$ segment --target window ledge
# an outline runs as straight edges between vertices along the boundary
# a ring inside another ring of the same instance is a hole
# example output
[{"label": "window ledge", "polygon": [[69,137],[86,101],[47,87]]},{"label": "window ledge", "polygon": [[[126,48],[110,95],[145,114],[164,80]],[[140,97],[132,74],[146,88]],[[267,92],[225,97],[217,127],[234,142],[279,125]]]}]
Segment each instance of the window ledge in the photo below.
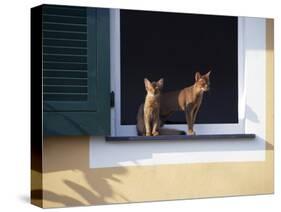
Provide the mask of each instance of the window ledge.
[{"label": "window ledge", "polygon": [[106,136],[104,140],[112,142],[119,141],[161,141],[180,140],[186,141],[195,140],[203,140],[207,141],[216,140],[222,140],[227,139],[231,140],[244,139],[253,139],[257,136],[254,134],[206,134],[202,135],[172,135],[152,136]]}]

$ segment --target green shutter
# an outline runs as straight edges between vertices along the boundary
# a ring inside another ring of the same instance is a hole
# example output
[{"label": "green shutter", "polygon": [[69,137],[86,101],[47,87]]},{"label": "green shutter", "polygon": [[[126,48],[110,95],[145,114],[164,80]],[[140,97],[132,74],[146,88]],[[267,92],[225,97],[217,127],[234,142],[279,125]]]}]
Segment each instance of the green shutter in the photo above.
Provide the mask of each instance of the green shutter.
[{"label": "green shutter", "polygon": [[109,79],[110,75],[109,46],[109,10],[105,9],[78,7],[63,6],[43,5],[42,30],[43,64],[42,62],[43,74],[42,84],[43,88],[43,107],[44,113],[43,120],[44,136],[55,135],[106,135],[110,133],[110,90]]}]

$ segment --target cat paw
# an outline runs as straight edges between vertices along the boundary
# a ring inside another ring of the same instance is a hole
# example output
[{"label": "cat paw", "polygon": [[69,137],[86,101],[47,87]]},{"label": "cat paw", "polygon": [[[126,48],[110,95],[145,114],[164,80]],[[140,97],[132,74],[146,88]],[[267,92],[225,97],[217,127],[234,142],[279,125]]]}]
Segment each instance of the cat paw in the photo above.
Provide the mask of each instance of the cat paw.
[{"label": "cat paw", "polygon": [[145,136],[151,136],[151,133],[146,133]]},{"label": "cat paw", "polygon": [[157,130],[156,132],[152,132],[153,137],[154,136],[158,136],[159,134],[159,132]]},{"label": "cat paw", "polygon": [[189,135],[196,135],[195,131],[189,129],[187,133]]}]

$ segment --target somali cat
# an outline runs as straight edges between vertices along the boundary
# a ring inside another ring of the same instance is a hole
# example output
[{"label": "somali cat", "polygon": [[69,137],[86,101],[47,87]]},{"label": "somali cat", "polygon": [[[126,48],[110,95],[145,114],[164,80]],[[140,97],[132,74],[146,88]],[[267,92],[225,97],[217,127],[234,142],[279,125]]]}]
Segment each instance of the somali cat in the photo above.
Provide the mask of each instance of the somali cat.
[{"label": "somali cat", "polygon": [[137,129],[138,135],[140,135],[151,136],[151,135],[155,136],[159,135],[160,121],[159,115],[160,111],[160,99],[161,91],[163,87],[164,80],[162,79],[161,79],[157,82],[151,82],[147,79],[145,77],[144,82],[147,93],[144,104],[141,104],[138,111],[137,120]]},{"label": "somali cat", "polygon": [[[186,120],[188,126],[187,133],[190,135],[195,135],[195,132],[193,128],[194,123],[203,98],[203,93],[209,90],[210,81],[209,78],[211,72],[210,70],[207,74],[203,75],[196,71],[195,78],[195,83],[192,85],[181,90],[172,92],[163,93],[161,96],[161,104],[160,115],[161,123],[164,123],[170,115],[179,110],[184,111]],[[160,130],[164,132],[164,129]]]}]

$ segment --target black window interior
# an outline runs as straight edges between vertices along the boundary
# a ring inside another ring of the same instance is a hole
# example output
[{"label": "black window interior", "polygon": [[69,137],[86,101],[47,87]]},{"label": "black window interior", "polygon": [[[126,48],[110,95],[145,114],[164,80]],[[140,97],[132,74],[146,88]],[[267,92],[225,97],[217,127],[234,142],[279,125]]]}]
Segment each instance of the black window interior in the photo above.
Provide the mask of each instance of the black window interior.
[{"label": "black window interior", "polygon": [[[136,124],[136,116],[139,105],[143,102],[146,94],[143,81],[145,77],[150,80],[155,81],[163,77],[165,81],[163,92],[177,90],[181,89],[194,83],[194,76],[196,71],[203,73],[212,70],[210,77],[210,90],[205,95],[200,109],[198,115],[196,123],[238,123],[238,18],[230,16],[218,16],[144,11],[120,10],[121,40],[121,125],[131,125]],[[185,123],[183,112],[177,112],[168,119],[167,124],[180,124]]]}]

